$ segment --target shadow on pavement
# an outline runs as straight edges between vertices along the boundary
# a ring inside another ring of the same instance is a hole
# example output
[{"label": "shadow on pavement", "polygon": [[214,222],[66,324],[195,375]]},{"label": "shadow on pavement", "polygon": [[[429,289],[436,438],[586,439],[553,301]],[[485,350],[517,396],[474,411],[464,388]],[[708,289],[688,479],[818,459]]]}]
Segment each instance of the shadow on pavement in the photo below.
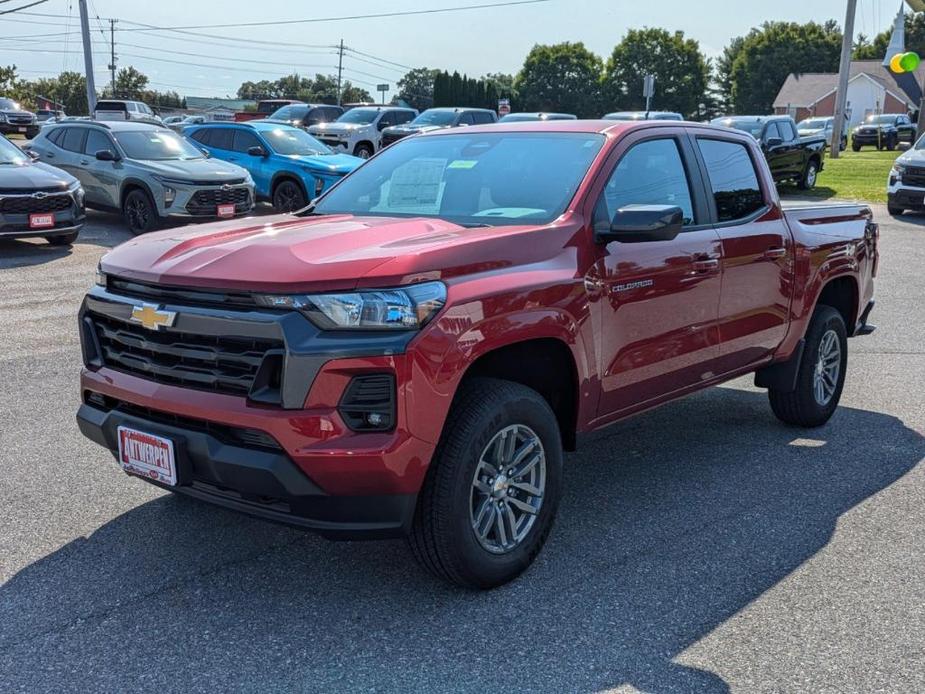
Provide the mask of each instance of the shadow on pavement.
[{"label": "shadow on pavement", "polygon": [[[465,592],[437,583],[410,566],[411,557],[401,542],[336,544],[168,495],[141,505],[17,572],[0,590],[0,672],[12,689],[61,686],[61,672],[71,672],[86,687],[123,690],[142,680],[185,691],[200,686],[260,689],[416,691],[578,691],[630,685],[645,692],[727,692],[728,686],[718,675],[673,662],[681,653],[790,574],[829,542],[840,516],[903,476],[925,456],[925,439],[893,416],[843,407],[826,427],[809,431],[784,427],[772,418],[763,392],[716,388],[591,435],[566,464],[566,493],[555,532],[536,565],[516,583],[488,593]],[[100,451],[102,465],[115,464]]]}]

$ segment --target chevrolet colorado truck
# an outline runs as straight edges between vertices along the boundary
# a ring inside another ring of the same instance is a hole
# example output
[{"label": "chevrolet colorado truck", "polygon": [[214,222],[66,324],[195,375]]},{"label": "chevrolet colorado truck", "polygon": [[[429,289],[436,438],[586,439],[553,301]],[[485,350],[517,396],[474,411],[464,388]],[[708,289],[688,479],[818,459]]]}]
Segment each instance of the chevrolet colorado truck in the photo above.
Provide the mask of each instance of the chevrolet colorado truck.
[{"label": "chevrolet colorado truck", "polygon": [[547,121],[447,129],[408,139],[380,152],[300,212],[154,233],[128,241],[106,254],[78,316],[84,362],[78,423],[83,434],[111,451],[123,470],[154,485],[232,509],[341,538],[409,537],[414,554],[430,572],[465,587],[488,588],[510,581],[532,564],[551,531],[563,489],[563,450],[573,450],[580,434],[752,371],[757,385],[768,389],[771,409],[786,424],[815,428],[828,421],[839,401],[847,369],[848,338],[869,333],[879,229],[864,204],[783,209],[759,145],[748,133],[681,122]]}]

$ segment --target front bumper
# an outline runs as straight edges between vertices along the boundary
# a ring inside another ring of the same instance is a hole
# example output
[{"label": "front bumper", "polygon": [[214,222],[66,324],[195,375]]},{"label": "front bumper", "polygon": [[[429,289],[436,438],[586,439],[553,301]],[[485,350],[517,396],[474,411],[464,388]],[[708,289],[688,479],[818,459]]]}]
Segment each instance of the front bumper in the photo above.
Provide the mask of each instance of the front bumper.
[{"label": "front bumper", "polygon": [[178,483],[177,487],[168,487],[144,478],[147,482],[214,504],[268,520],[315,531],[333,539],[374,539],[400,536],[407,533],[413,516],[416,494],[364,495],[331,495],[324,492],[279,448],[241,444],[225,439],[223,427],[206,426],[207,422],[173,417],[106,398],[95,397],[81,405],[77,415],[78,428],[86,437],[111,451],[117,457],[118,427],[126,426],[168,438],[175,443]]},{"label": "front bumper", "polygon": [[[81,229],[86,219],[85,209],[77,204],[73,192],[55,192],[42,199],[34,198],[30,195],[0,195],[0,237],[9,238],[40,237],[50,237],[68,234]],[[29,222],[30,214],[54,214],[54,225],[46,228],[31,228]],[[53,202],[60,199],[60,204]]]},{"label": "front bumper", "polygon": [[852,136],[852,141],[854,144],[865,145],[875,145],[879,143],[886,143],[891,140],[898,140],[898,136],[896,132],[876,133],[859,133],[855,132]]},{"label": "front bumper", "polygon": [[11,134],[26,134],[30,132],[37,133],[40,129],[40,124],[35,122],[29,123],[18,123],[0,122],[0,134],[6,135]]},{"label": "front bumper", "polygon": [[[83,403],[77,416],[82,433],[112,451],[117,450],[116,427],[121,423],[174,440],[178,451],[181,492],[231,508],[339,537],[387,537],[406,533],[416,498],[435,447],[434,439],[413,434],[407,402],[416,397],[410,383],[414,360],[405,352],[410,336],[337,335],[322,332],[299,313],[176,304],[165,290],[149,286],[150,294],[116,294],[136,285],[117,285],[112,277],[107,288],[95,287],[86,298],[79,317],[85,367],[80,378]],[[384,431],[351,430],[341,413],[344,395],[357,375],[386,374],[394,378],[394,426]],[[236,358],[222,346],[244,338],[269,347],[257,373],[274,372],[272,378],[254,378],[254,385],[236,394],[222,388],[238,385],[223,371],[209,372],[199,355],[212,351],[216,365]],[[131,323],[132,308],[152,302],[177,318],[166,330],[146,331]],[[161,358],[156,350],[175,355],[182,349],[183,358],[176,366]],[[117,344],[108,336],[123,323],[127,329]],[[120,345],[130,345],[122,355],[114,352]]]},{"label": "front bumper", "polygon": [[[154,192],[160,217],[196,219],[218,219],[218,204],[235,204],[235,217],[252,212],[255,204],[255,192],[253,184],[237,184],[229,186],[192,186],[168,184],[159,184]],[[169,205],[166,201],[166,187],[173,189],[175,197]]]}]

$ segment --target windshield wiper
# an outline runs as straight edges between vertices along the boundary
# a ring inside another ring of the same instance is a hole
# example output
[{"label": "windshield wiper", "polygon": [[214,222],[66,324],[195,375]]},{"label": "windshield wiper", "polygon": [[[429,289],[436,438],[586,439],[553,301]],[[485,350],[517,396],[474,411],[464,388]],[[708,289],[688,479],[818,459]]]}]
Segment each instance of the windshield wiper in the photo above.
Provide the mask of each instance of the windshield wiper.
[{"label": "windshield wiper", "polygon": [[460,226],[467,228],[486,228],[494,226],[486,223],[476,222],[468,222],[466,223],[459,223],[459,227]]}]

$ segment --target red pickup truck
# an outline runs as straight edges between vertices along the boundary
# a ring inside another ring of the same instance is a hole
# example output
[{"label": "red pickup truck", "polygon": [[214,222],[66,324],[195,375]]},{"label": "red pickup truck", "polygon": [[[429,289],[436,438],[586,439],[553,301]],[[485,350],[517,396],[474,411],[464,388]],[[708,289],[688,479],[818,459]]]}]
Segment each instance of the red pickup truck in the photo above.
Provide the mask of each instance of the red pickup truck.
[{"label": "red pickup truck", "polygon": [[789,425],[824,425],[838,405],[847,367],[847,338],[869,333],[879,230],[863,204],[783,210],[759,146],[751,135],[714,126],[669,122],[554,121],[470,127],[407,138],[377,155],[297,214],[236,220],[145,235],[117,247],[102,259],[97,282],[85,298],[79,317],[84,363],[78,424],[85,435],[113,452],[123,469],[156,485],[223,506],[340,538],[408,536],[415,556],[434,574],[461,585],[484,588],[508,582],[531,564],[550,532],[562,491],[563,450],[575,449],[577,435],[698,390],[753,371],[757,385],[768,388],[772,412]]}]

